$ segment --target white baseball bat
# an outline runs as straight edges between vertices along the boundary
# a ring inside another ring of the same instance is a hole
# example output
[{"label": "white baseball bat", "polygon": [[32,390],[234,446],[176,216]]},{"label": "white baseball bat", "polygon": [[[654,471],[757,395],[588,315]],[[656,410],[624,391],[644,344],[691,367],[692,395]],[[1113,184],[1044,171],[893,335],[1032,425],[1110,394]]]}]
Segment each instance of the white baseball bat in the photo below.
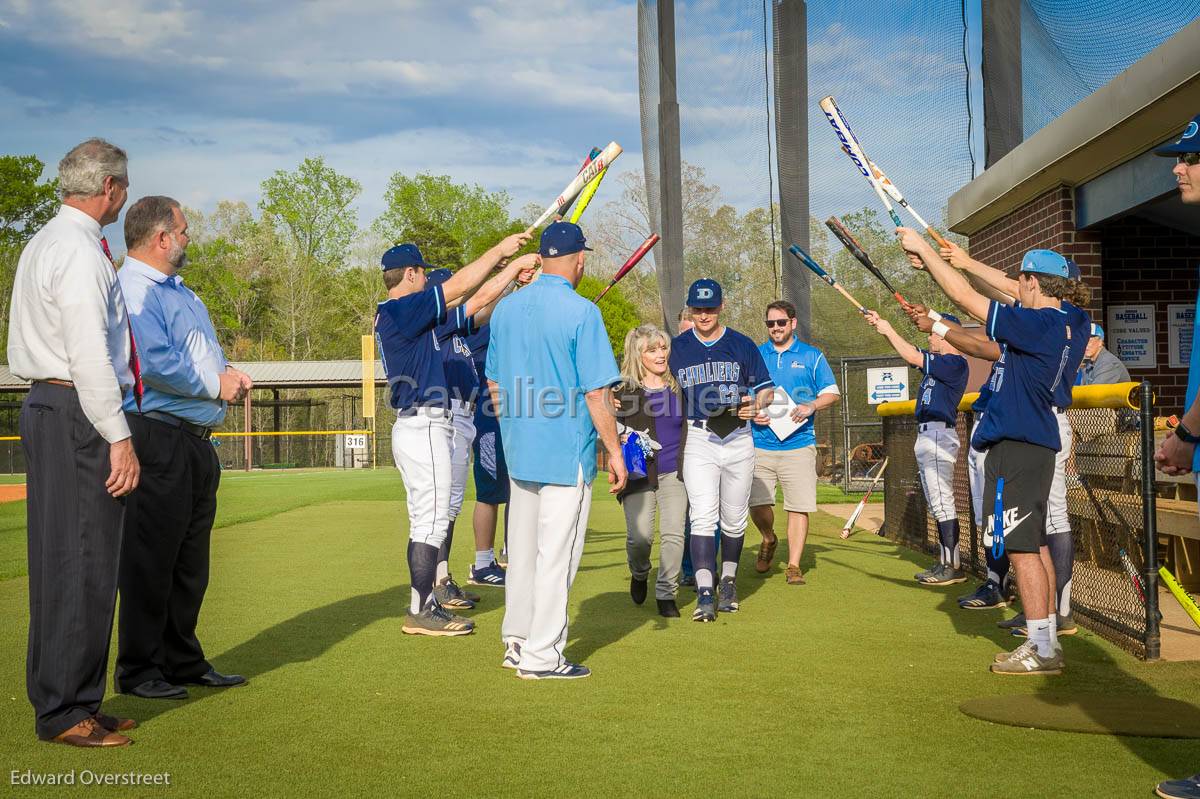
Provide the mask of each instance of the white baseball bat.
[{"label": "white baseball bat", "polygon": [[557,199],[549,205],[541,215],[526,231],[530,235],[558,212],[560,208],[573,201],[590,181],[611,164],[623,151],[621,146],[614,141],[606,146],[601,153],[581,170],[564,189]]},{"label": "white baseball bat", "polygon": [[888,464],[888,460],[886,457],[869,487],[868,491],[860,501],[843,527],[840,536],[843,539],[848,539],[853,529],[855,522],[863,510],[876,485],[886,469]]}]

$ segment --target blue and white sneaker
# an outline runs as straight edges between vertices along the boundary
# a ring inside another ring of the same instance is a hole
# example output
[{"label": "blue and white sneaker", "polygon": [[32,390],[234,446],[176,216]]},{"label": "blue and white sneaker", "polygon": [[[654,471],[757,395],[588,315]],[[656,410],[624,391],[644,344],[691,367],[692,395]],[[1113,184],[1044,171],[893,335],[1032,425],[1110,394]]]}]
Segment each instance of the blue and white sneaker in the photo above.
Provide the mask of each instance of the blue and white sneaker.
[{"label": "blue and white sneaker", "polygon": [[502,662],[502,667],[517,670],[521,652],[521,643],[518,641],[513,641],[506,644],[505,652]]},{"label": "blue and white sneaker", "polygon": [[476,569],[474,565],[469,567],[468,585],[499,587],[504,588],[506,572],[494,559],[489,566],[482,569]]},{"label": "blue and white sneaker", "polygon": [[518,678],[529,680],[552,679],[561,679],[565,680],[587,678],[591,673],[589,669],[583,665],[565,662],[553,669],[540,671],[528,671],[517,669]]},{"label": "blue and white sneaker", "polygon": [[1158,796],[1167,799],[1200,799],[1200,773],[1189,778],[1165,781],[1158,784],[1155,791]]},{"label": "blue and white sneaker", "polygon": [[712,589],[707,588],[699,591],[697,604],[692,617],[693,621],[705,623],[715,621],[717,616],[717,610]]},{"label": "blue and white sneaker", "polygon": [[993,582],[985,580],[973,594],[958,598],[959,607],[965,609],[991,609],[1007,607],[1007,603],[998,586]]}]

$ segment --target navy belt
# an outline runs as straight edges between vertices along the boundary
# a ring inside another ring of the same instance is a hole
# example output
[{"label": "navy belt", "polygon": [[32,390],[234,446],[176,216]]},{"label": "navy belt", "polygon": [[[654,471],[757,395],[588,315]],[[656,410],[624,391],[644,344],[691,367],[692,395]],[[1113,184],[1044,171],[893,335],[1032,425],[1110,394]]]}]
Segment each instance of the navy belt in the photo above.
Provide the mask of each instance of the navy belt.
[{"label": "navy belt", "polygon": [[433,408],[441,410],[448,414],[450,410],[444,402],[425,402],[408,406],[402,409],[397,409],[397,418],[407,418],[416,416],[421,409],[426,408]]},{"label": "navy belt", "polygon": [[934,422],[919,423],[918,428],[919,432],[934,431],[947,429],[951,426],[946,423],[941,421],[932,421]]},{"label": "navy belt", "polygon": [[210,440],[213,428],[201,426],[167,413],[155,411],[150,411],[139,414],[144,417],[182,430],[202,440]]}]

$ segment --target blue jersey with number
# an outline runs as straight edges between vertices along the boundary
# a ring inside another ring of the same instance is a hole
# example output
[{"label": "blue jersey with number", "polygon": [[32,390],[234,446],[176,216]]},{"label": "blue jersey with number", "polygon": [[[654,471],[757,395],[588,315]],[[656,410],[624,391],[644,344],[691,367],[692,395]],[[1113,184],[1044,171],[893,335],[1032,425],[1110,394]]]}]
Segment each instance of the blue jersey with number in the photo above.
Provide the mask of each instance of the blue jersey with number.
[{"label": "blue jersey with number", "polygon": [[1070,303],[1063,302],[1062,307],[1068,313],[1071,352],[1064,380],[1060,381],[1055,393],[1054,406],[1063,409],[1070,407],[1072,403],[1072,391],[1077,379],[1091,333],[1091,320],[1086,311]]},{"label": "blue jersey with number", "polygon": [[935,354],[921,349],[922,359],[921,370],[924,376],[919,387],[915,411],[916,420],[920,423],[939,421],[953,427],[956,423],[959,403],[965,391],[968,377],[968,365],[964,356],[953,354]]},{"label": "blue jersey with number", "polygon": [[972,411],[978,415],[986,412],[991,393],[990,385],[995,367],[994,361],[988,376],[988,377],[980,388],[976,399],[971,406]]},{"label": "blue jersey with number", "polygon": [[471,350],[468,341],[470,334],[475,331],[472,317],[462,318],[463,314],[454,313],[450,319],[438,325],[435,331],[441,351],[445,378],[450,398],[464,402],[475,402],[479,390],[480,382]]},{"label": "blue jersey with number", "polygon": [[1001,356],[994,366],[988,382],[992,392],[986,412],[971,443],[976,450],[985,450],[1001,440],[1020,441],[1059,450],[1061,446],[1057,422],[1052,410],[1059,383],[1072,381],[1071,315],[1063,308],[1030,309],[1006,305],[993,301],[988,310],[986,328],[989,338],[1001,344]]},{"label": "blue jersey with number", "polygon": [[712,342],[701,341],[692,329],[676,337],[672,342],[669,365],[681,389],[688,419],[705,419],[737,407],[742,397],[772,385],[769,371],[760,351],[750,338],[730,328],[725,328],[720,336]]},{"label": "blue jersey with number", "polygon": [[490,342],[491,327],[488,323],[470,332],[466,337],[466,342],[470,350],[471,358],[476,370],[479,382],[482,387],[486,388],[486,379],[484,375],[488,347]]},{"label": "blue jersey with number", "polygon": [[389,400],[393,408],[402,411],[421,405],[448,407],[448,394],[439,343],[435,334],[435,327],[446,320],[447,313],[442,286],[437,285],[418,292],[379,303],[375,320],[375,333],[389,387]]}]

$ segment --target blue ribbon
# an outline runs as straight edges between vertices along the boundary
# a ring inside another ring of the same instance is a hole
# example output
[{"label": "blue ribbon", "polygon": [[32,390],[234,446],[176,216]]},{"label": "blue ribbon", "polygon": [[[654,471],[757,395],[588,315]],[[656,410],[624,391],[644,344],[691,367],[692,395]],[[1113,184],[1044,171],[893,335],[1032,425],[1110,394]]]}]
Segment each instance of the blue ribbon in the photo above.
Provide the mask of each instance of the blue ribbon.
[{"label": "blue ribbon", "polygon": [[1004,511],[1003,502],[1003,495],[1004,477],[998,477],[994,506],[994,511],[992,553],[994,559],[998,560],[1005,554],[1003,515]]}]

